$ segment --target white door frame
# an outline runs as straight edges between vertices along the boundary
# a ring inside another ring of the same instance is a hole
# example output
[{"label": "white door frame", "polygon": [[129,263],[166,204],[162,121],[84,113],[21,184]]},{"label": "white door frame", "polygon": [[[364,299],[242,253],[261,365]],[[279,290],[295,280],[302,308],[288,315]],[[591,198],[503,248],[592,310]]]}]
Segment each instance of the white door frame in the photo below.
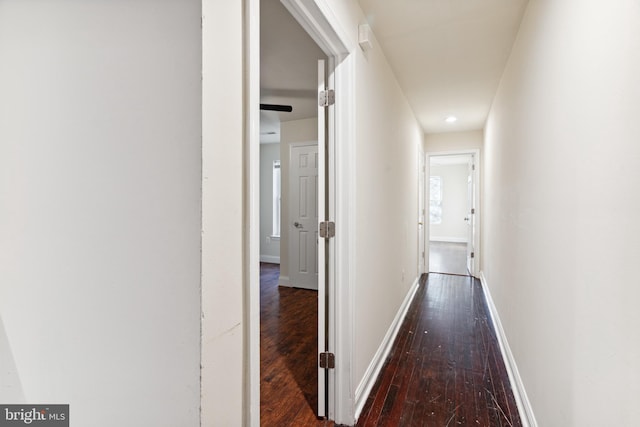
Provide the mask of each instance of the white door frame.
[{"label": "white door frame", "polygon": [[418,227],[418,277],[425,273],[428,273],[428,249],[427,244],[429,224],[428,221],[429,217],[428,212],[428,192],[427,188],[428,182],[427,175],[426,156],[421,144],[418,144],[418,195],[418,205],[419,210],[418,219],[419,223],[422,222]]},{"label": "white door frame", "polygon": [[[480,188],[481,184],[480,179],[481,175],[480,170],[481,166],[480,149],[469,149],[467,150],[443,151],[426,153],[426,168],[427,170],[426,177],[430,177],[430,165],[431,157],[454,155],[470,155],[474,156],[475,162],[475,168],[473,177],[474,183],[474,196],[476,203],[475,219],[476,223],[473,242],[475,254],[473,266],[474,271],[470,272],[472,276],[479,278],[481,253],[480,252],[480,229],[481,209]],[[427,228],[426,247],[426,253],[429,254],[430,236],[430,225]],[[427,193],[426,198],[427,207],[428,206],[430,198],[430,185],[426,184],[426,189]],[[429,270],[429,258],[427,255],[426,264],[428,272]]]},{"label": "white door frame", "polygon": [[[356,44],[342,29],[326,0],[281,0],[285,7],[309,34],[328,57],[328,85],[336,91],[336,103],[329,111],[328,145],[329,181],[328,195],[330,220],[336,222],[336,236],[330,242],[330,252],[328,282],[329,306],[329,350],[336,355],[336,368],[329,372],[329,418],[340,424],[354,424],[355,418],[353,378],[351,374],[353,325],[351,320],[354,301],[349,284],[354,282],[353,272],[349,268],[349,260],[355,259],[354,236],[354,210],[349,208],[350,201],[356,198],[351,183],[355,182],[354,132],[355,106],[354,59],[350,52],[354,51]],[[260,0],[245,0],[246,52],[246,87],[245,109],[247,130],[246,173],[247,214],[245,273],[247,278],[245,330],[247,334],[246,359],[245,418],[246,425],[258,427],[260,423],[260,356],[259,209],[259,138],[260,56]]]}]

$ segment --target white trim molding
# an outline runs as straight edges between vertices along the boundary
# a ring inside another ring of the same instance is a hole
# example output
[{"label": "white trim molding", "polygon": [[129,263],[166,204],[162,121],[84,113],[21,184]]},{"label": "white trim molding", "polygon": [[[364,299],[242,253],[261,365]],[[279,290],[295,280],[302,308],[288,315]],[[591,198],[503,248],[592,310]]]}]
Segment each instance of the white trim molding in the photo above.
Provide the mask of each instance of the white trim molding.
[{"label": "white trim molding", "polygon": [[260,0],[244,0],[245,15],[243,24],[245,28],[245,79],[244,84],[245,142],[244,166],[245,170],[245,234],[244,238],[245,302],[244,328],[243,333],[245,337],[245,368],[248,372],[244,381],[244,415],[243,424],[249,427],[260,427],[260,273],[259,269],[260,253],[260,115],[259,107],[260,89]]},{"label": "white trim molding", "polygon": [[518,370],[515,359],[512,353],[496,307],[494,303],[483,270],[480,273],[480,279],[493,326],[496,334],[502,356],[505,364],[516,402],[523,427],[538,427],[531,404],[529,400],[523,383]]},{"label": "white trim molding", "polygon": [[[430,177],[430,167],[431,157],[455,155],[471,155],[475,157],[474,186],[474,197],[476,201],[475,221],[476,225],[475,229],[473,245],[475,256],[472,266],[472,275],[478,278],[482,257],[482,249],[480,244],[481,238],[482,208],[482,204],[480,201],[482,183],[481,181],[482,175],[481,171],[482,163],[480,148],[472,148],[468,149],[447,151],[426,151],[426,163],[427,177]],[[429,224],[428,231],[429,241],[439,241],[431,236],[431,227]],[[429,184],[426,187],[427,195],[427,204],[429,200]]]},{"label": "white trim molding", "polygon": [[[336,369],[329,370],[329,418],[339,424],[351,424],[354,414],[352,379],[353,313],[354,305],[352,283],[355,283],[352,269],[348,269],[355,250],[352,244],[355,227],[351,227],[354,210],[351,205],[353,199],[352,171],[355,167],[355,158],[352,154],[352,145],[347,141],[354,141],[355,96],[352,96],[355,89],[355,60],[351,54],[356,48],[352,34],[343,28],[341,22],[334,13],[329,0],[280,0],[285,7],[325,53],[328,63],[327,85],[339,94],[333,108],[329,108],[328,150],[328,163],[329,169],[328,196],[329,220],[334,221],[341,231],[329,242],[329,265],[327,289],[329,296],[329,328],[328,337],[329,351],[336,355]],[[285,278],[289,287],[291,279]],[[282,278],[280,283],[286,286]]]},{"label": "white trim molding", "polygon": [[468,239],[463,237],[441,237],[431,236],[429,241],[434,242],[440,242],[459,243],[468,243]]},{"label": "white trim molding", "polygon": [[290,280],[291,279],[287,276],[280,276],[279,279],[278,284],[279,286],[292,287]]},{"label": "white trim molding", "polygon": [[349,42],[350,38],[347,34],[339,25],[339,21],[332,12],[326,0],[281,0],[281,2],[289,12],[316,43],[328,56],[338,56],[350,54]]},{"label": "white trim molding", "polygon": [[[340,21],[333,11],[329,0],[281,0],[283,5],[314,40],[328,57],[328,85],[342,95],[337,97],[334,107],[329,109],[329,128],[327,132],[329,143],[329,201],[330,219],[339,224],[341,232],[330,241],[328,282],[329,306],[329,350],[336,355],[336,369],[329,371],[329,418],[340,424],[350,424],[354,413],[352,379],[353,312],[354,296],[351,284],[355,283],[353,269],[348,268],[356,249],[352,245],[355,229],[352,225],[355,211],[351,205],[355,190],[352,182],[355,166],[353,151],[355,129],[353,125],[355,114],[355,60],[350,53],[357,48],[352,32],[344,30]],[[249,155],[245,162],[248,172],[246,190],[248,194],[247,252],[248,302],[247,307],[248,335],[246,401],[245,426],[259,427],[260,410],[259,356],[260,352],[259,331],[259,202],[259,175],[255,160],[259,154],[259,134],[254,125],[259,123],[259,60],[260,0],[244,0],[246,10],[247,70],[245,109],[248,119],[247,137],[249,141]],[[291,286],[290,277],[280,277],[279,284],[283,286]]]},{"label": "white trim molding", "polygon": [[355,419],[357,420],[376,381],[384,365],[384,363],[391,349],[415,295],[419,287],[420,278],[416,278],[405,298],[373,358],[366,371],[362,380],[358,386],[355,393],[355,400],[356,406]]},{"label": "white trim molding", "polygon": [[335,189],[335,204],[331,214],[342,231],[329,241],[336,253],[334,275],[329,291],[334,305],[333,324],[330,325],[330,335],[336,339],[330,341],[330,349],[335,349],[336,359],[336,369],[329,372],[335,384],[334,412],[336,424],[355,425],[355,391],[353,375],[354,358],[353,353],[355,314],[355,290],[353,284],[357,283],[357,276],[352,264],[356,258],[356,210],[352,203],[356,198],[356,166],[355,145],[345,141],[356,141],[355,122],[355,58],[353,54],[339,58],[330,58],[331,67],[335,74],[329,78],[337,93],[342,94],[336,101],[334,111],[330,113],[330,119],[334,121],[335,127],[329,155],[333,162],[335,181],[330,183],[330,187]]},{"label": "white trim molding", "polygon": [[260,262],[276,264],[280,264],[280,256],[264,255],[260,255]]}]

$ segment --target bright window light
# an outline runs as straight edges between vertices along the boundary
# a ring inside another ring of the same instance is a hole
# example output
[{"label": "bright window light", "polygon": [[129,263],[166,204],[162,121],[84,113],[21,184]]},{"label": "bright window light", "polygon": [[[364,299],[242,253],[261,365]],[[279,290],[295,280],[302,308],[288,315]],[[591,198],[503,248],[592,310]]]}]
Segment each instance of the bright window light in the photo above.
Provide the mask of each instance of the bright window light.
[{"label": "bright window light", "polygon": [[273,190],[272,194],[273,200],[272,204],[273,206],[272,237],[279,237],[281,230],[280,223],[281,225],[281,169],[280,160],[273,161]]},{"label": "bright window light", "polygon": [[429,210],[430,214],[430,224],[442,224],[442,176],[430,176],[430,206]]}]

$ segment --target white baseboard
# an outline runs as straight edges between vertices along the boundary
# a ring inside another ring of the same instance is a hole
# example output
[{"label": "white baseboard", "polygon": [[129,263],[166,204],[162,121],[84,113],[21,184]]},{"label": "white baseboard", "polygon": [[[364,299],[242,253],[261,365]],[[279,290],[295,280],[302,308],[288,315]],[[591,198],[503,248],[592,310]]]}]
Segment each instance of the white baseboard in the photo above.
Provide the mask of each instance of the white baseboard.
[{"label": "white baseboard", "polygon": [[469,239],[462,237],[442,237],[430,236],[429,240],[431,241],[440,242],[461,243],[467,243]]},{"label": "white baseboard", "polygon": [[289,277],[287,276],[282,276],[282,274],[279,278],[279,283],[278,281],[279,286],[282,286],[291,287],[291,283]]},{"label": "white baseboard", "polygon": [[364,375],[363,379],[358,386],[355,393],[355,420],[357,420],[375,383],[387,357],[412,301],[419,286],[419,278],[417,278],[412,285],[407,294],[386,334]]},{"label": "white baseboard", "polygon": [[271,263],[276,264],[280,264],[280,257],[278,256],[264,255],[260,255],[260,262]]},{"label": "white baseboard", "polygon": [[505,332],[502,326],[500,318],[490,292],[484,272],[480,271],[480,278],[486,302],[489,309],[490,315],[500,348],[501,352],[513,390],[514,395],[519,412],[523,427],[537,427],[538,425],[534,415],[533,410],[520,375],[513,355],[509,346]]}]

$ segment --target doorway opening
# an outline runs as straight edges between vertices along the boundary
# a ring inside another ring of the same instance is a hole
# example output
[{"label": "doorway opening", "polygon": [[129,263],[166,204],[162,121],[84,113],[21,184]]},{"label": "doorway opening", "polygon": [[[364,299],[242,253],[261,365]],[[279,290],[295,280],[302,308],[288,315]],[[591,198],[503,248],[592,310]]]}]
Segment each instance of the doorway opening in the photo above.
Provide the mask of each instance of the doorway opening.
[{"label": "doorway opening", "polygon": [[260,416],[262,425],[282,425],[293,422],[302,426],[326,414],[319,412],[319,387],[317,371],[318,345],[318,199],[325,196],[318,191],[318,60],[326,60],[326,55],[279,0],[261,0],[260,5],[260,280]]},{"label": "doorway opening", "polygon": [[457,275],[477,276],[478,243],[478,217],[477,194],[478,152],[459,152],[459,153],[428,154],[429,174],[429,272]]},{"label": "doorway opening", "polygon": [[[318,250],[318,326],[323,322],[324,328],[318,327],[318,348],[322,345],[326,361],[330,352],[335,355],[330,366],[320,367],[316,358],[317,376],[323,376],[324,381],[318,381],[318,389],[324,384],[326,393],[318,390],[318,411],[325,410],[322,416],[343,424],[354,424],[354,411],[350,389],[352,327],[350,318],[353,302],[350,294],[348,265],[351,255],[348,243],[353,236],[348,200],[352,197],[350,172],[353,159],[348,142],[352,134],[351,119],[354,109],[353,59],[348,48],[350,36],[342,30],[334,15],[326,15],[326,10],[312,0],[245,0],[247,39],[247,120],[247,209],[248,221],[246,247],[247,253],[246,263],[247,287],[246,295],[248,332],[247,353],[246,424],[255,427],[260,425],[260,203],[260,113],[262,77],[260,67],[261,22],[260,10],[266,1],[281,3],[327,56],[325,90],[330,89],[342,95],[335,97],[335,104],[324,108],[324,114],[318,115],[319,170],[318,193],[326,195],[326,199],[318,197],[319,224],[340,223],[342,233],[324,237],[323,250]],[[279,94],[293,97],[304,94],[305,88]],[[281,245],[286,241],[280,234],[280,254],[285,253]],[[317,71],[326,69],[317,64]],[[324,312],[326,321],[320,321]],[[282,179],[283,186],[288,180]],[[281,156],[281,166],[285,158]],[[287,194],[283,187],[282,195]],[[339,262],[336,253],[340,253]]]}]

